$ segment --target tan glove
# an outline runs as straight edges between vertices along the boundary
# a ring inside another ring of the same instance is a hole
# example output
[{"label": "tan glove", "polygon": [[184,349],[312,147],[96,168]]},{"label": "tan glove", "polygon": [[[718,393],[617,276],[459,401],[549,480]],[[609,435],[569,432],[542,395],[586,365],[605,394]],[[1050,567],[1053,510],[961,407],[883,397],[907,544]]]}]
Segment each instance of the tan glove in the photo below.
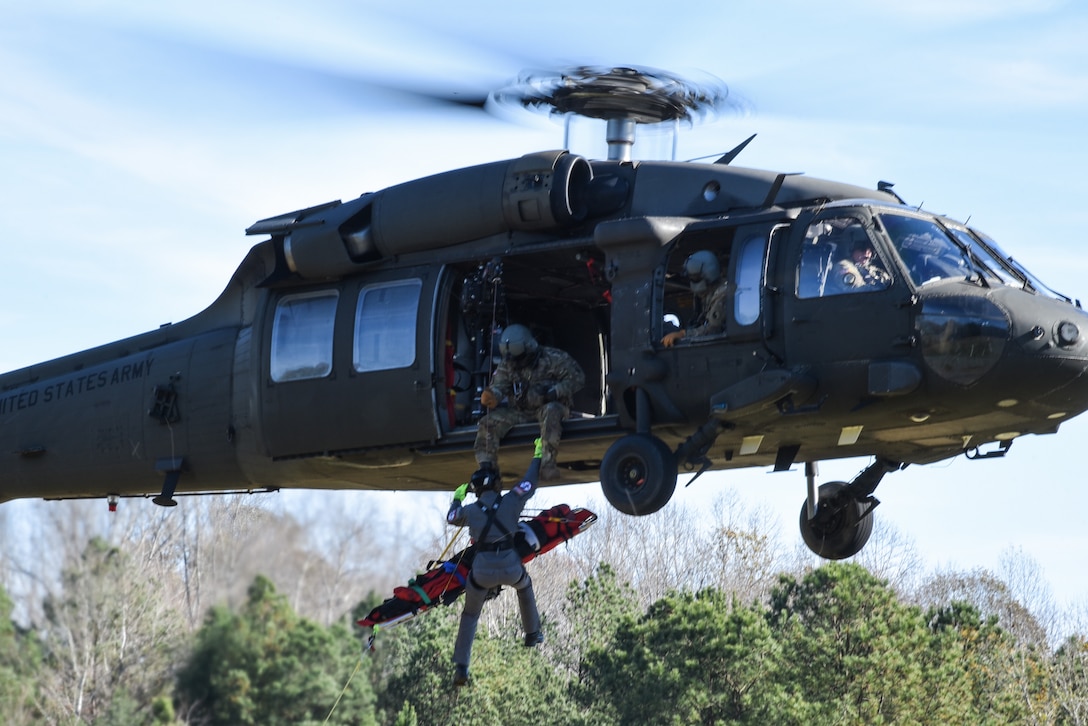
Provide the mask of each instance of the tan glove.
[{"label": "tan glove", "polygon": [[661,342],[667,349],[686,337],[686,333],[684,330],[681,330],[668,333],[663,337]]},{"label": "tan glove", "polygon": [[499,404],[499,399],[489,389],[485,389],[481,394],[480,399],[481,405],[489,409],[495,408]]}]

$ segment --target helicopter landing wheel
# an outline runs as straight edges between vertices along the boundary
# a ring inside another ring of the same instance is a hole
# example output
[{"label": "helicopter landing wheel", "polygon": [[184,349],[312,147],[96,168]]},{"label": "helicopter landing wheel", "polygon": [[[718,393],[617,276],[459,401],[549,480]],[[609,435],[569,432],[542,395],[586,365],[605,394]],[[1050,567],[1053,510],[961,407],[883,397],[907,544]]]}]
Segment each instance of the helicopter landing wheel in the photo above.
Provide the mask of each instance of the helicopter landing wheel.
[{"label": "helicopter landing wheel", "polygon": [[862,549],[870,537],[873,524],[870,501],[854,499],[845,491],[848,485],[844,482],[830,482],[819,486],[819,504],[814,518],[808,519],[807,504],[802,506],[800,517],[800,527],[802,538],[811,551],[824,559],[837,560],[851,557]]},{"label": "helicopter landing wheel", "polygon": [[601,482],[603,493],[613,507],[626,514],[637,516],[652,514],[666,505],[675,491],[679,467],[673,453],[665,443],[656,437],[646,434],[629,434],[615,441],[606,452],[600,468]]}]

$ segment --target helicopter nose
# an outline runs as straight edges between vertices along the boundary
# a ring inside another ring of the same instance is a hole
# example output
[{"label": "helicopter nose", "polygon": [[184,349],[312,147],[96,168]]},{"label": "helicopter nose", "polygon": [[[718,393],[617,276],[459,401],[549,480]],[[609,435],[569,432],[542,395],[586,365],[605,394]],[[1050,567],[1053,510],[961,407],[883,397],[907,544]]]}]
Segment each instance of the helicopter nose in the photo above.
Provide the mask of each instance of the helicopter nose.
[{"label": "helicopter nose", "polygon": [[960,385],[972,385],[994,368],[1002,358],[1011,337],[1012,320],[1005,309],[985,297],[977,296],[938,296],[924,299],[916,322],[922,354],[927,366],[942,378]]},{"label": "helicopter nose", "polygon": [[1088,316],[1081,310],[1061,301],[1049,300],[1047,306],[1039,306],[1020,315],[1023,322],[1015,326],[1009,356],[1013,369],[1012,374],[1028,376],[1036,380],[1038,391],[1032,402],[1049,410],[1048,419],[1055,420],[1078,414],[1088,408],[1088,326]]},{"label": "helicopter nose", "polygon": [[916,322],[920,348],[927,367],[943,380],[975,392],[980,399],[987,398],[996,406],[1035,423],[1023,422],[1028,429],[1041,430],[1088,409],[1088,315],[1065,301],[1044,297],[1017,289],[992,290],[989,294],[956,296],[942,295],[923,300]]}]

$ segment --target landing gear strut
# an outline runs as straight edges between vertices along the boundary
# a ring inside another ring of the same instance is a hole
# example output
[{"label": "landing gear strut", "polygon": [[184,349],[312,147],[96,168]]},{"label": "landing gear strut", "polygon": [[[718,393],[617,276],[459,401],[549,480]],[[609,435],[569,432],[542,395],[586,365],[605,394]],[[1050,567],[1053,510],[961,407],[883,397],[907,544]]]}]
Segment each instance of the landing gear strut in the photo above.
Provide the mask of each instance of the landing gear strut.
[{"label": "landing gear strut", "polygon": [[879,458],[848,484],[840,481],[826,483],[817,487],[815,482],[816,466],[814,462],[806,462],[806,478],[808,486],[808,498],[800,513],[799,523],[802,537],[806,545],[816,554],[826,559],[838,560],[853,556],[863,548],[871,535],[873,523],[872,511],[880,502],[872,495],[884,474],[903,468],[900,463]]}]

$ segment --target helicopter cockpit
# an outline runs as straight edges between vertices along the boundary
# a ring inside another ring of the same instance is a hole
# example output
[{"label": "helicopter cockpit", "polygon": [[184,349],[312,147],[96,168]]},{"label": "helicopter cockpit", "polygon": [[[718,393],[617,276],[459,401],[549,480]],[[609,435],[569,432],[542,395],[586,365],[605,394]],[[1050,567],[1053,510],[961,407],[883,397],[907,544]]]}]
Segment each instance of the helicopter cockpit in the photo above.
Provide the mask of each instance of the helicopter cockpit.
[{"label": "helicopter cockpit", "polygon": [[1007,286],[1041,294],[1070,302],[1069,298],[1052,291],[1001,251],[992,240],[978,232],[950,220],[911,216],[898,213],[880,213],[879,218],[916,286],[920,287],[942,280],[966,280],[986,287]]},{"label": "helicopter cockpit", "polygon": [[[823,219],[810,225],[806,231],[797,278],[797,296],[802,299],[842,294],[882,290],[888,287],[892,279],[886,262],[874,246],[861,220],[852,215]],[[862,251],[867,251],[866,256],[861,255]]]}]

